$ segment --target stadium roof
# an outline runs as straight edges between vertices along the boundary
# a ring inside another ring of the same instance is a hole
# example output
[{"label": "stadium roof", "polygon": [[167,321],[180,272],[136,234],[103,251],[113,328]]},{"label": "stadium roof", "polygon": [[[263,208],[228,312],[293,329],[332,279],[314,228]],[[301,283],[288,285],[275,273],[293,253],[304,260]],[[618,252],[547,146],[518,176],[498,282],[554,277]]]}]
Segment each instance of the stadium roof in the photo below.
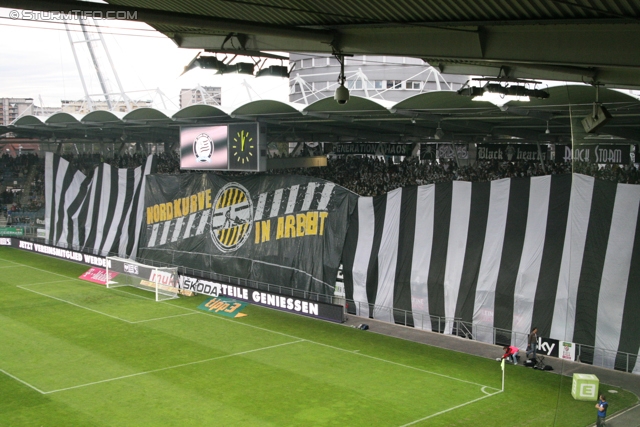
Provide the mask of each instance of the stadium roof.
[{"label": "stadium roof", "polygon": [[[384,142],[475,142],[502,141],[532,143],[559,143],[571,141],[582,128],[580,120],[592,113],[597,89],[584,85],[555,86],[549,89],[550,98],[542,100],[533,99],[529,102],[510,102],[501,107],[485,101],[476,101],[455,92],[443,91],[420,94],[392,105],[353,96],[346,105],[339,105],[329,98],[307,105],[265,100],[253,101],[231,110],[208,105],[192,105],[173,113],[149,108],[141,108],[125,114],[105,111],[95,111],[83,116],[61,113],[47,117],[23,116],[6,128],[22,137],[34,137],[46,140],[72,140],[76,142],[115,141],[138,142],[178,142],[180,126],[212,125],[246,121],[257,121],[266,127],[268,142],[304,141],[338,142],[359,141]],[[596,133],[587,137],[600,142],[640,142],[640,100],[618,91],[599,89],[599,100],[614,117]],[[439,138],[435,137],[438,127],[444,134]]]},{"label": "stadium roof", "polygon": [[617,87],[640,87],[640,7],[640,0],[438,0],[324,0],[320,2],[295,2],[280,0],[107,0],[108,4],[65,0],[0,0],[0,7],[49,11],[78,10],[117,11],[119,18],[146,22],[182,47],[220,52],[253,54],[268,51],[408,56],[423,59],[446,73],[455,74],[497,76],[502,68],[511,78],[532,78],[582,82],[596,82]]}]

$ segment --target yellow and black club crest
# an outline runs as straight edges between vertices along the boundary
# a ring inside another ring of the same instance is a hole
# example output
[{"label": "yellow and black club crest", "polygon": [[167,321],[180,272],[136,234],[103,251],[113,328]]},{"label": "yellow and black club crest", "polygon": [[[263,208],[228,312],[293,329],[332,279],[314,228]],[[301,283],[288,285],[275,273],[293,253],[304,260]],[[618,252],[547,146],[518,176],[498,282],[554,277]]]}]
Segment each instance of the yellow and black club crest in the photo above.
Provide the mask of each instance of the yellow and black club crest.
[{"label": "yellow and black club crest", "polygon": [[213,204],[210,228],[211,236],[216,247],[223,252],[231,252],[236,250],[242,246],[249,237],[253,224],[253,206],[250,195],[247,189],[238,183],[228,183],[218,192]]}]

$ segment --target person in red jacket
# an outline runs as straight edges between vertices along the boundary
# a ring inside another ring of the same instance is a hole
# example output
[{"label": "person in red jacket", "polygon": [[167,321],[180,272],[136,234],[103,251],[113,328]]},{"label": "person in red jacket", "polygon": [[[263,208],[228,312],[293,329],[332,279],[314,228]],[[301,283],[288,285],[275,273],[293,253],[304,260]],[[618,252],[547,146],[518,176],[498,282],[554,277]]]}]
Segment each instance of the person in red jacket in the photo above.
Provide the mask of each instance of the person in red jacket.
[{"label": "person in red jacket", "polygon": [[513,346],[504,346],[503,348],[505,351],[504,356],[503,354],[502,359],[506,359],[512,361],[514,365],[517,365],[517,357],[519,349],[517,347]]}]

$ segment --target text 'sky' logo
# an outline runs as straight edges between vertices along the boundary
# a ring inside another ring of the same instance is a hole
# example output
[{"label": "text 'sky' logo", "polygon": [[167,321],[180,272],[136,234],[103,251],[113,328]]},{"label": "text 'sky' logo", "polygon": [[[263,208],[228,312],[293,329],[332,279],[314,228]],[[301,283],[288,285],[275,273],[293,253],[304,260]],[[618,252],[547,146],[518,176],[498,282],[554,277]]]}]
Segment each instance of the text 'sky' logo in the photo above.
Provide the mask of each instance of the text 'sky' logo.
[{"label": "text 'sky' logo", "polygon": [[247,189],[237,183],[229,183],[222,188],[218,193],[213,203],[210,232],[215,245],[223,252],[229,252],[234,251],[241,247],[246,241],[250,235],[253,224],[253,207],[250,195]]}]

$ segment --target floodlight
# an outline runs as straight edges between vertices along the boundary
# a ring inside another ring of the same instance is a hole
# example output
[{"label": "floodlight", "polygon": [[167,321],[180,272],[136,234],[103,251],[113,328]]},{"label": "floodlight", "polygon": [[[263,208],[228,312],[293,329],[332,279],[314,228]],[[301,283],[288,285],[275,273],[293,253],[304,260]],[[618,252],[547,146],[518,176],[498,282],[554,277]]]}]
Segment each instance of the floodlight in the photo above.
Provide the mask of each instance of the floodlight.
[{"label": "floodlight", "polygon": [[237,63],[225,66],[224,70],[220,70],[218,74],[229,74],[233,73],[242,74],[253,75],[254,69],[255,64],[251,63],[243,62],[239,62],[241,63]]},{"label": "floodlight", "polygon": [[198,55],[188,64],[184,68],[183,74],[190,70],[197,68],[208,69],[212,69],[218,71],[225,70],[226,66],[223,62],[212,56],[200,56]]},{"label": "floodlight", "polygon": [[274,65],[267,68],[257,71],[256,77],[270,76],[275,77],[289,78],[289,71],[287,67]]}]

